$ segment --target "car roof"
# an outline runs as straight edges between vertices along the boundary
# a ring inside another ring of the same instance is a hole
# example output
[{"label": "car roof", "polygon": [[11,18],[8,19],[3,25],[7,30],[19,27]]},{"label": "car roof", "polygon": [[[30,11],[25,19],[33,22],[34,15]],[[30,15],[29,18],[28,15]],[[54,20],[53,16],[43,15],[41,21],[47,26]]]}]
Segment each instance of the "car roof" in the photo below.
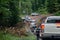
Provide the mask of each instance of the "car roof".
[{"label": "car roof", "polygon": [[37,13],[33,13],[30,15],[40,15]]},{"label": "car roof", "polygon": [[34,20],[29,20],[32,21],[36,21]]},{"label": "car roof", "polygon": [[60,16],[48,16],[50,17],[46,17],[49,18],[60,18]]}]

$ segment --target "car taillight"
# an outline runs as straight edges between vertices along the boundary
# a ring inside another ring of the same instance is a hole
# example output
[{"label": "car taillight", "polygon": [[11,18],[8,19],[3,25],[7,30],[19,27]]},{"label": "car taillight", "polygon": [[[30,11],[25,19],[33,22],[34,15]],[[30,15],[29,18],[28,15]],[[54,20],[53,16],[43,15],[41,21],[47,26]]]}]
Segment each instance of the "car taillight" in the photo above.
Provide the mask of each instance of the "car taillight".
[{"label": "car taillight", "polygon": [[45,27],[44,24],[41,24],[41,28],[43,31]]}]

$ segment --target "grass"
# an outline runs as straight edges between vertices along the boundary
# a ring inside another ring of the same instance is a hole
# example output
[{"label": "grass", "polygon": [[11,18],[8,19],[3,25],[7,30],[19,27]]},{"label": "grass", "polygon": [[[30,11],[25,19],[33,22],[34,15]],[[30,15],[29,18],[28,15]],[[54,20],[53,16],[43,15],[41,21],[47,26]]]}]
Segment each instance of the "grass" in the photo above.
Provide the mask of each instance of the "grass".
[{"label": "grass", "polygon": [[26,36],[19,37],[12,35],[7,33],[7,34],[2,33],[4,32],[0,32],[0,40],[36,40],[36,37],[33,35],[29,34],[29,36],[28,36],[24,37]]}]

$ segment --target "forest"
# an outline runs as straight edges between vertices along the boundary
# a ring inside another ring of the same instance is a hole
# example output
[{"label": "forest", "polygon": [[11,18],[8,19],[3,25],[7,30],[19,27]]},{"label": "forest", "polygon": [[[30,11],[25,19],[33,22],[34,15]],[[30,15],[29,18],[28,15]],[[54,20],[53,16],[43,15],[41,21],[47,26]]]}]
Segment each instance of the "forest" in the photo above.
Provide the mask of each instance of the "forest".
[{"label": "forest", "polygon": [[[29,15],[31,12],[36,12],[40,14],[47,14],[50,13],[50,14],[55,14],[58,13],[59,14],[60,11],[60,0],[20,0],[20,9],[23,10],[21,11],[23,13],[25,12],[25,15],[27,12]],[[22,11],[23,11],[23,12]]]},{"label": "forest", "polygon": [[60,0],[0,0],[0,27],[1,25],[4,26],[12,26],[16,24],[18,22],[23,20],[20,18],[20,15],[24,15],[28,14],[29,15],[34,12],[36,12],[40,14],[51,14],[58,15],[59,17],[60,13]]}]

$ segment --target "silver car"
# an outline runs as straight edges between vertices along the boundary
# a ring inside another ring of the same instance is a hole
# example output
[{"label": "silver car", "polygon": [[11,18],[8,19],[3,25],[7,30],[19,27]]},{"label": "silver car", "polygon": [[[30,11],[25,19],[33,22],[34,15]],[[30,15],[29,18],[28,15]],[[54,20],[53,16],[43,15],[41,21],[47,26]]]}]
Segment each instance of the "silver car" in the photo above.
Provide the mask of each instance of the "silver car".
[{"label": "silver car", "polygon": [[36,22],[35,24],[36,20],[30,20],[30,27],[31,27],[35,26]]},{"label": "silver car", "polygon": [[42,32],[40,34],[42,38],[60,38],[60,16],[50,16],[46,18],[45,22],[41,24],[41,28]]}]

